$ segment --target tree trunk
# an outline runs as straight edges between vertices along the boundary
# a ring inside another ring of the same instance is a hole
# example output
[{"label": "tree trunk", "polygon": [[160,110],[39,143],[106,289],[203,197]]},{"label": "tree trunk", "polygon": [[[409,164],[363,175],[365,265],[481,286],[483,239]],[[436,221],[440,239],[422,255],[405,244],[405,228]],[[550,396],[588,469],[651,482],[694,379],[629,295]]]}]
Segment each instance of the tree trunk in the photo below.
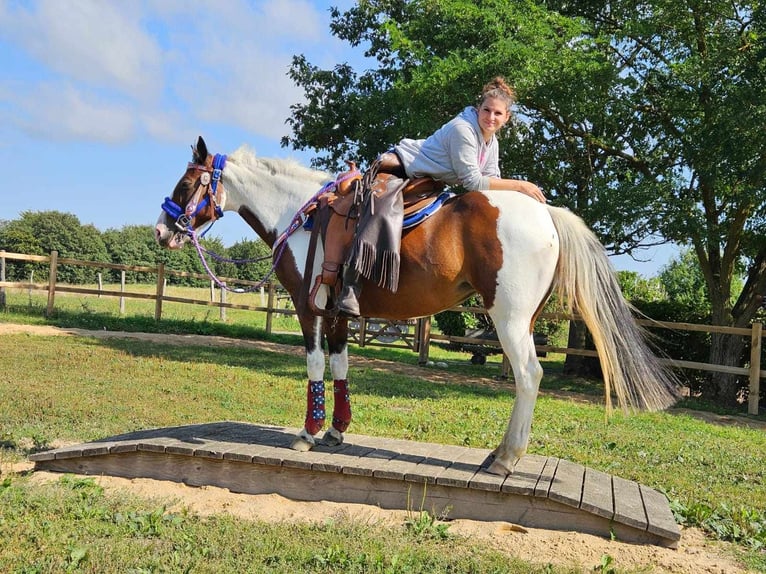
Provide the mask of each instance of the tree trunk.
[{"label": "tree trunk", "polygon": [[[744,347],[744,338],[736,335],[714,334],[712,336],[709,362],[716,365],[741,366],[741,360]],[[742,377],[737,375],[716,372],[711,374],[710,381],[710,398],[719,404],[727,406],[736,406],[741,402]]]},{"label": "tree trunk", "polygon": [[[602,378],[599,359],[595,357],[567,354],[563,371],[564,375],[571,376],[577,376],[589,378]],[[577,321],[570,321],[568,347],[574,349],[593,349],[588,330],[584,323]]]}]

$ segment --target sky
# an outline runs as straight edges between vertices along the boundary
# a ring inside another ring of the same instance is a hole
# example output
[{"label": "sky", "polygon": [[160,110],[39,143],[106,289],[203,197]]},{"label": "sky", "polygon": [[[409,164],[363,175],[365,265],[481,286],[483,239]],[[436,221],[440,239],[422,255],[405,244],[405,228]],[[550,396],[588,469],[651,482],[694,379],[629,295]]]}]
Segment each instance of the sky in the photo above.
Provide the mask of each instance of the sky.
[{"label": "sky", "polygon": [[[329,31],[329,7],[349,8],[353,0],[223,0],[217,3],[195,0],[25,0],[0,0],[0,153],[4,159],[4,179],[0,194],[0,220],[18,219],[22,212],[55,210],[76,215],[83,224],[92,224],[102,231],[130,225],[155,224],[164,197],[169,195],[191,158],[191,146],[201,134],[212,153],[230,153],[246,142],[262,157],[290,157],[308,165],[313,154],[280,147],[280,139],[289,133],[290,105],[302,101],[302,91],[286,76],[293,55],[305,54],[309,62],[325,69],[347,61],[359,70],[367,65],[361,50],[335,39]],[[625,256],[611,258],[615,267],[651,277],[674,255],[673,249],[660,247],[639,254],[642,263]],[[210,231],[228,245],[255,235],[235,213],[229,213]]]}]

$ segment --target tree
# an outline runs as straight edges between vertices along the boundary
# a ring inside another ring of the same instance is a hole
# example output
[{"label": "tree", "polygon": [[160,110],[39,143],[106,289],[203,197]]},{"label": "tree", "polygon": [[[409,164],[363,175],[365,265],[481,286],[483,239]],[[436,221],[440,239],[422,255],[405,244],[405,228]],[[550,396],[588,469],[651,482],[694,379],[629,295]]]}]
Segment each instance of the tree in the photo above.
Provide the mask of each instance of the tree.
[{"label": "tree", "polygon": [[[21,214],[21,218],[11,221],[0,230],[0,247],[10,251],[48,256],[53,250],[57,251],[60,258],[75,258],[101,262],[109,261],[108,255],[99,230],[91,225],[82,225],[76,215],[54,211],[44,211],[38,212],[26,211]],[[97,271],[92,268],[74,265],[59,265],[57,281],[73,284],[91,282],[95,282]],[[47,268],[40,265],[32,267],[42,273],[47,273]]]},{"label": "tree", "polygon": [[[347,64],[325,71],[296,56],[290,75],[305,90],[306,102],[294,106],[290,123],[294,134],[282,143],[324,151],[315,164],[336,169],[341,159],[356,154],[367,161],[402,137],[425,136],[470,101],[487,79],[499,73],[509,78],[519,90],[517,121],[502,143],[502,162],[514,174],[540,183],[559,204],[573,208],[594,228],[609,251],[628,254],[643,246],[670,240],[693,248],[704,276],[714,324],[742,326],[751,321],[766,291],[766,192],[764,188],[766,99],[763,7],[756,2],[649,0],[639,3],[621,0],[553,1],[361,0],[346,13],[333,10],[332,33],[355,46],[367,45],[366,55],[377,60],[377,68],[358,74]],[[733,340],[713,337],[710,362],[734,365],[742,351]],[[731,402],[736,397],[736,384],[726,376],[718,376],[713,388],[722,402]],[[739,263],[748,269],[743,289],[732,305],[733,277]]]},{"label": "tree", "polygon": [[270,272],[272,267],[271,250],[266,243],[260,240],[248,240],[244,239],[233,244],[229,249],[229,256],[241,262],[237,268],[236,277],[243,280],[253,281],[258,282],[263,280]]},{"label": "tree", "polygon": [[[165,256],[164,249],[159,246],[155,240],[153,226],[147,225],[128,225],[118,229],[109,229],[103,233],[103,238],[112,263],[134,266],[154,266]],[[130,272],[126,274],[126,283],[150,283],[156,280],[155,274],[139,272]],[[112,273],[112,280],[116,282],[120,280],[120,271],[115,269]]]},{"label": "tree", "polygon": [[[637,12],[633,2],[591,3],[573,5],[574,13],[592,21],[594,37],[608,39],[608,45],[634,86],[624,95],[646,132],[626,139],[629,159],[641,162],[655,177],[674,182],[669,194],[665,194],[655,229],[665,237],[692,247],[703,275],[714,325],[745,326],[754,318],[766,289],[766,236],[766,190],[764,186],[766,135],[758,127],[766,116],[766,80],[763,61],[765,53],[763,7],[754,2],[655,0],[643,3]],[[720,364],[737,364],[742,353],[743,339],[713,334],[709,362]],[[723,402],[731,402],[737,398],[738,386],[731,375],[715,374],[711,390]],[[744,288],[735,292],[736,271],[744,262],[748,268]],[[639,142],[652,142],[654,154],[635,154]]]}]

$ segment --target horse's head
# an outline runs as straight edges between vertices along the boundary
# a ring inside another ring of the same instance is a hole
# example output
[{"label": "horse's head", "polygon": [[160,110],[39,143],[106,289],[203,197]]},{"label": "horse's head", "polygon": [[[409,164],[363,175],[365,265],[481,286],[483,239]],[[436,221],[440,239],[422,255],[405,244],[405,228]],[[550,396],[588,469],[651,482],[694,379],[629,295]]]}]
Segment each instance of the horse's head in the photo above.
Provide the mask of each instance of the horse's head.
[{"label": "horse's head", "polygon": [[222,206],[224,193],[221,177],[226,160],[226,155],[209,155],[204,139],[200,136],[196,146],[192,146],[193,157],[186,170],[173,191],[172,196],[166,198],[155,228],[155,238],[160,245],[172,249],[180,249],[193,233],[201,227],[218,219],[223,216]]}]

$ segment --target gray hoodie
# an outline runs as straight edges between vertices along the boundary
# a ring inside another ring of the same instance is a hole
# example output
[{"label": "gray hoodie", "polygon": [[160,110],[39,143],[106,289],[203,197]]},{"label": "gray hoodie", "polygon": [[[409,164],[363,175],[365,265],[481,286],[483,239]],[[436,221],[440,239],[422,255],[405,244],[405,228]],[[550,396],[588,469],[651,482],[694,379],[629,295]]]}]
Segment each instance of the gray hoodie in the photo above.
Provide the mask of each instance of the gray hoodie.
[{"label": "gray hoodie", "polygon": [[478,121],[478,113],[475,107],[469,106],[429,137],[421,140],[403,139],[394,148],[401,159],[408,177],[431,177],[451,185],[460,185],[469,190],[489,190],[489,177],[500,177],[498,143],[494,134],[489,144],[485,144]]}]

